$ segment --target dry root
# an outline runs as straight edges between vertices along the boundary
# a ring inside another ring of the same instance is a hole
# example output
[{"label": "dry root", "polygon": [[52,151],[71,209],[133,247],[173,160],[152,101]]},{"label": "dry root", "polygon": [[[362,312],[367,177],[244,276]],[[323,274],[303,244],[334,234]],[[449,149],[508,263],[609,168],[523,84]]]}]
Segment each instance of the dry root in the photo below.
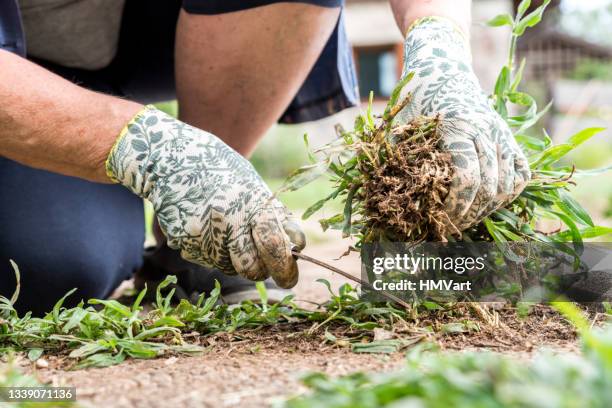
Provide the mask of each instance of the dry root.
[{"label": "dry root", "polygon": [[452,175],[451,158],[449,153],[439,149],[440,137],[437,118],[420,118],[409,124],[396,126],[391,131],[390,141],[381,142],[378,147],[373,140],[367,148],[377,152],[378,163],[372,163],[363,166],[361,170],[367,175],[360,193],[364,206],[368,239],[378,239],[382,237],[399,242],[444,241],[450,232],[454,231],[449,225],[443,202],[448,193]]}]

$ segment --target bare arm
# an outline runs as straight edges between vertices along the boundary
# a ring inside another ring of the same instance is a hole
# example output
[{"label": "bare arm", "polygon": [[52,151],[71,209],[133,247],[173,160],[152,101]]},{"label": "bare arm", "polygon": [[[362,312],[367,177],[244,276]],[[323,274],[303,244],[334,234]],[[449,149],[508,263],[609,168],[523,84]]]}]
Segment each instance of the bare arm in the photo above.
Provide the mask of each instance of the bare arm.
[{"label": "bare arm", "polygon": [[397,23],[404,36],[412,23],[419,18],[430,16],[437,16],[449,18],[459,25],[466,34],[468,34],[471,21],[471,0],[389,0]]},{"label": "bare arm", "polygon": [[143,107],[136,103],[86,90],[20,57],[0,49],[0,155],[29,166],[99,182],[111,183],[105,173],[104,162],[122,127]]},{"label": "bare arm", "polygon": [[281,116],[301,86],[324,47],[337,22],[340,8],[331,8],[299,3],[276,3],[271,5],[217,15],[197,15],[181,11],[177,27],[176,50],[176,81],[180,112],[180,119],[194,126],[210,131],[247,158],[264,134]]}]

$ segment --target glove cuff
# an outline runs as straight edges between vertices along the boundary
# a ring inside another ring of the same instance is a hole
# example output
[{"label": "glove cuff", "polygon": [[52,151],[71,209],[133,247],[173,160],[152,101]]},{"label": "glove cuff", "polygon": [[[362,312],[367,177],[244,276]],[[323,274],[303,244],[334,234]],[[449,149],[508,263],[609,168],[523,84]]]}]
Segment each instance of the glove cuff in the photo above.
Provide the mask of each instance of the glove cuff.
[{"label": "glove cuff", "polygon": [[466,42],[470,42],[466,34],[456,22],[451,19],[445,17],[439,16],[426,16],[418,19],[413,22],[406,31],[405,38],[418,26],[435,22],[450,25],[457,33],[461,35]]},{"label": "glove cuff", "polygon": [[122,172],[116,167],[117,162],[116,158],[118,151],[124,149],[123,145],[127,134],[132,127],[144,118],[148,110],[157,109],[152,105],[146,105],[125,125],[117,137],[111,149],[105,162],[105,168],[106,174],[111,181],[115,183],[122,183],[121,177],[117,174]]},{"label": "glove cuff", "polygon": [[407,30],[404,44],[405,52],[406,64],[410,63],[409,59],[417,57],[438,57],[442,56],[466,63],[471,64],[472,58],[469,40],[467,36],[461,28],[452,20],[446,17],[434,16],[427,16],[414,21]]},{"label": "glove cuff", "polygon": [[173,121],[173,119],[152,105],[147,105],[132,118],[121,131],[109,153],[105,164],[107,176],[114,182],[122,184],[136,194],[147,199],[152,187],[150,178],[148,173],[152,170],[153,162],[160,156],[159,145],[164,135],[162,122]]}]

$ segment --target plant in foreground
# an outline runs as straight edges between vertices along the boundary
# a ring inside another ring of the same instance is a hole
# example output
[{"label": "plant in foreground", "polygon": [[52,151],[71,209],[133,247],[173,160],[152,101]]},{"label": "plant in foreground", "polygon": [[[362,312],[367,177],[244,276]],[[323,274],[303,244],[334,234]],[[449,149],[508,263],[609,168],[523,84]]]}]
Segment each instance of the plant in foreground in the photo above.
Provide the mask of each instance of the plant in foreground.
[{"label": "plant in foreground", "polygon": [[610,407],[612,403],[612,328],[592,330],[577,308],[569,303],[560,303],[556,306],[575,324],[582,336],[583,354],[554,354],[550,352],[543,352],[527,363],[505,356],[489,352],[439,353],[428,352],[427,346],[414,348],[408,354],[405,368],[395,373],[373,374],[360,372],[336,378],[320,373],[309,374],[302,380],[311,392],[278,404],[286,408],[316,407],[335,408],[421,407],[600,407]]},{"label": "plant in foreground", "polygon": [[[460,232],[446,222],[443,201],[447,194],[452,172],[449,155],[438,147],[437,117],[420,118],[406,125],[394,124],[395,117],[410,101],[410,95],[399,101],[401,89],[412,79],[408,74],[393,92],[384,113],[376,118],[372,113],[372,95],[367,111],[357,117],[352,131],[337,128],[338,138],[310,154],[312,164],[299,169],[288,178],[279,191],[295,191],[324,174],[330,175],[335,187],[332,193],[306,210],[302,218],[308,218],[331,200],[341,200],[344,208],[343,212],[319,221],[324,229],[340,229],[344,236],[356,236],[358,249],[364,242],[388,241],[406,242],[460,240],[467,241],[494,241],[503,249],[508,241],[536,242],[550,245],[576,257],[581,252],[583,239],[612,233],[612,228],[596,226],[588,213],[568,192],[578,176],[600,173],[609,169],[594,171],[581,171],[561,163],[564,156],[604,129],[590,128],[579,132],[562,144],[553,144],[545,130],[539,138],[526,133],[539,121],[551,105],[539,111],[534,98],[518,90],[525,65],[524,59],[515,70],[514,57],[517,40],[526,30],[540,22],[548,0],[531,13],[524,15],[531,1],[522,1],[515,18],[508,14],[497,16],[488,23],[492,26],[509,25],[512,29],[508,61],[501,71],[489,101],[513,131],[515,138],[528,157],[532,178],[525,189],[516,200],[484,218],[479,224]],[[538,230],[538,221],[542,219],[548,219],[566,227],[552,233]],[[509,105],[515,105],[523,111],[519,114],[511,115]]]},{"label": "plant in foreground", "polygon": [[301,308],[293,302],[293,297],[289,296],[279,303],[270,305],[266,300],[265,287],[259,286],[262,303],[243,302],[240,306],[221,304],[219,284],[208,296],[202,294],[195,304],[183,299],[179,304],[172,304],[173,288],[163,294],[176,281],[176,277],[170,275],[158,286],[152,311],[144,312],[141,303],[145,296],[147,289],[142,290],[131,305],[126,305],[114,300],[90,299],[87,306],[81,301],[77,306],[69,308],[63,306],[65,300],[73,291],[68,293],[42,318],[32,317],[30,313],[20,316],[13,306],[19,294],[19,271],[13,262],[18,282],[17,289],[11,299],[0,296],[0,352],[17,351],[27,351],[30,359],[35,360],[45,353],[66,355],[75,362],[74,368],[99,367],[117,364],[128,358],[152,358],[174,353],[198,353],[204,351],[204,346],[187,342],[184,335],[196,332],[203,337],[222,332],[232,333],[242,329],[254,329],[282,324],[297,324],[310,325],[305,336],[326,328],[343,326],[343,333],[349,332],[353,339],[360,340],[377,328],[389,328],[397,322],[404,322],[412,317],[409,312],[385,303],[371,303],[359,299],[356,289],[347,284],[343,285],[337,294],[332,292],[329,282],[320,280],[330,291],[331,299],[313,310]]}]

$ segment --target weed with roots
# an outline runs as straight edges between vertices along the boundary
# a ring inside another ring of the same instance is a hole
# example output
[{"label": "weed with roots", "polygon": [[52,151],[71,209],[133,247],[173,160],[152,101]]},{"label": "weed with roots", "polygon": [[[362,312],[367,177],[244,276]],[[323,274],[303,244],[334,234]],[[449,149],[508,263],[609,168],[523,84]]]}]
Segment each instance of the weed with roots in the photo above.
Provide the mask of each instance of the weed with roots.
[{"label": "weed with roots", "polygon": [[[330,175],[335,188],[329,196],[313,204],[302,216],[306,219],[322,208],[328,201],[341,200],[344,210],[340,213],[320,221],[322,227],[341,230],[344,237],[353,236],[357,238],[356,250],[365,242],[478,241],[493,241],[508,254],[507,241],[533,242],[554,247],[577,258],[582,249],[583,240],[612,233],[612,228],[595,225],[590,215],[568,192],[580,176],[600,174],[610,169],[581,171],[562,163],[562,159],[570,152],[605,129],[591,128],[580,131],[561,144],[553,144],[545,130],[538,138],[526,134],[543,117],[550,105],[540,111],[531,95],[519,91],[525,60],[515,70],[514,57],[517,39],[529,28],[539,24],[548,0],[531,13],[524,15],[529,3],[523,2],[514,18],[508,14],[498,16],[488,23],[492,26],[508,25],[512,28],[508,61],[501,71],[490,99],[492,105],[512,129],[514,136],[529,160],[532,177],[527,186],[517,199],[487,216],[478,224],[461,232],[455,229],[445,213],[443,202],[447,195],[452,173],[449,154],[440,148],[436,117],[421,117],[407,124],[394,123],[395,116],[410,103],[410,94],[400,101],[400,91],[412,79],[410,73],[396,87],[383,114],[376,118],[372,113],[372,95],[366,112],[356,118],[354,129],[347,131],[338,127],[338,138],[310,154],[312,164],[299,169],[289,177],[279,191],[294,191],[323,175]],[[539,230],[539,222],[545,218],[565,227],[552,233]],[[510,115],[510,104],[522,109],[520,114]]]}]

